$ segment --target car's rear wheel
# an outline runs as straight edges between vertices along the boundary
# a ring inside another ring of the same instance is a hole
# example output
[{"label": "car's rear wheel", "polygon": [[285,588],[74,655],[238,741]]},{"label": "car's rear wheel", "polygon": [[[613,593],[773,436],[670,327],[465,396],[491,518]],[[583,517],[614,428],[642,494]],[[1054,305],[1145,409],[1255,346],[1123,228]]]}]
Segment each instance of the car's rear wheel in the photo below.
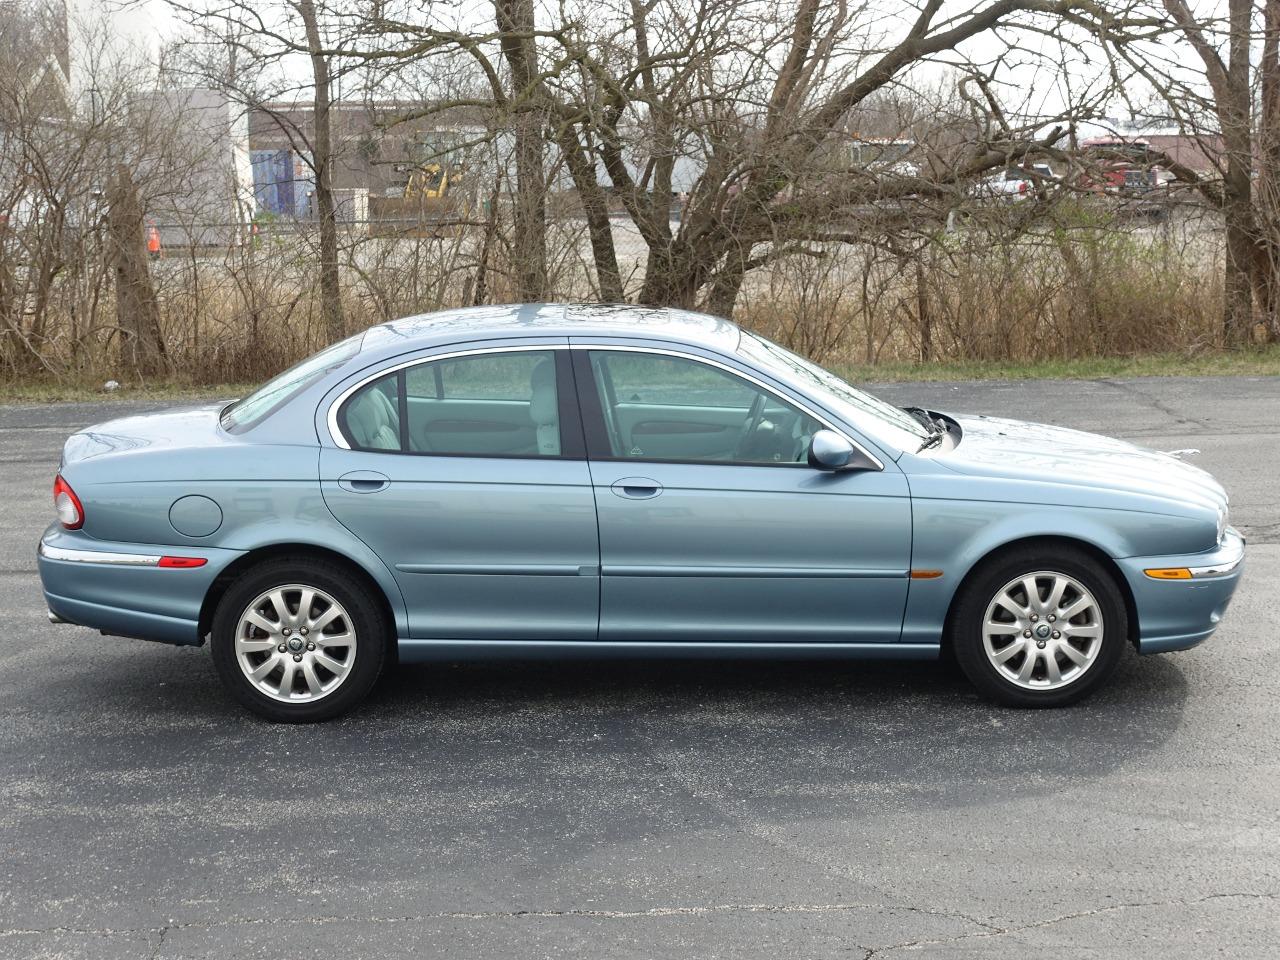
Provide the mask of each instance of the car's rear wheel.
[{"label": "car's rear wheel", "polygon": [[1090,694],[1105,682],[1122,658],[1128,635],[1128,618],[1123,598],[1111,573],[1094,558],[1073,548],[1037,550],[1022,549],[989,561],[963,586],[951,618],[951,638],[957,663],[981,693],[1003,704],[1024,707],[1065,706]]},{"label": "car's rear wheel", "polygon": [[225,592],[215,612],[210,633],[213,659],[222,683],[237,700],[254,712],[276,722],[315,722],[341,715],[365,697],[376,681],[385,660],[389,631],[384,612],[367,586],[336,565],[318,559],[284,558],[263,563],[246,572]]}]

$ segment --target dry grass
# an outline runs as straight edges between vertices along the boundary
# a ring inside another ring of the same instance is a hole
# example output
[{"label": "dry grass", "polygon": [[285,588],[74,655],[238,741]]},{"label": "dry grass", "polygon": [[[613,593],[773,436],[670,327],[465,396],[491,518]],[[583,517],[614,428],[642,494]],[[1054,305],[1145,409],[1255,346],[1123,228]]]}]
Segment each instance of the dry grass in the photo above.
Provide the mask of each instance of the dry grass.
[{"label": "dry grass", "polygon": [[[740,296],[736,320],[828,365],[858,368],[861,379],[894,370],[935,371],[938,364],[954,364],[968,376],[986,363],[1017,370],[1098,358],[1121,358],[1121,363],[1151,364],[1138,358],[1158,355],[1160,370],[1216,369],[1239,361],[1206,360],[1220,351],[1221,257],[1215,233],[1124,230],[1077,225],[1004,237],[990,230],[969,229],[935,236],[909,254],[888,254],[880,247],[837,247],[813,256],[789,258],[753,275]],[[167,354],[164,372],[148,379],[122,361],[119,335],[105,318],[114,315],[109,291],[95,301],[92,323],[79,312],[53,309],[33,350],[0,332],[0,387],[6,395],[77,396],[111,378],[132,388],[200,391],[210,385],[259,382],[328,342],[315,275],[315,256],[304,237],[267,238],[218,260],[173,258],[153,265]],[[362,240],[347,250],[344,309],[348,333],[395,317],[471,303],[478,279],[475,237],[447,235],[409,240]],[[576,238],[565,237],[553,262],[553,296],[565,300],[592,299]],[[512,299],[504,271],[491,262],[484,281],[490,303]]]}]

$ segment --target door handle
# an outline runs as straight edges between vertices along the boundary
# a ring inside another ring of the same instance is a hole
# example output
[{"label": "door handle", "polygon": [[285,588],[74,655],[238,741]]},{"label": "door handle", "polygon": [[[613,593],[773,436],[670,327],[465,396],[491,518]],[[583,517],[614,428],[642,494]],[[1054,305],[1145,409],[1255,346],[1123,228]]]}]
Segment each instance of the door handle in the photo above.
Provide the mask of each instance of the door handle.
[{"label": "door handle", "polygon": [[657,481],[642,477],[630,477],[618,480],[611,485],[611,489],[614,494],[622,498],[642,500],[655,498],[662,492],[663,488]]},{"label": "door handle", "polygon": [[374,493],[386,489],[390,484],[390,478],[375,471],[362,470],[349,472],[338,478],[339,487],[349,492],[358,493]]}]

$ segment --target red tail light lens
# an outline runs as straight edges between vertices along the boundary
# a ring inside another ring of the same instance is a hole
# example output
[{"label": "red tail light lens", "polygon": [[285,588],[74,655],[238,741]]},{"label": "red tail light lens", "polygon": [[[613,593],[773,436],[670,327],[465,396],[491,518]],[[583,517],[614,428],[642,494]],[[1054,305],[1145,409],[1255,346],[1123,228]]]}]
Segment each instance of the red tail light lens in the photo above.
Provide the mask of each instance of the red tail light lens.
[{"label": "red tail light lens", "polygon": [[74,491],[59,474],[55,479],[53,487],[53,494],[56,512],[59,520],[64,527],[69,530],[78,530],[84,525],[84,511],[81,503]]},{"label": "red tail light lens", "polygon": [[207,562],[207,558],[170,556],[162,556],[157,565],[162,568],[177,568],[184,569],[204,566]]}]

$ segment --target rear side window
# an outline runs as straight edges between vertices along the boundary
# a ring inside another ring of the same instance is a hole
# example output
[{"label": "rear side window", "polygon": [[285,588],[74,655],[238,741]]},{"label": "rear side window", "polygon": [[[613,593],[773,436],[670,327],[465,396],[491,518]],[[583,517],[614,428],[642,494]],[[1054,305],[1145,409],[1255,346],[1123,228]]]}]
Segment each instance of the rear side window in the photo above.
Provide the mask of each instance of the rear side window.
[{"label": "rear side window", "polygon": [[341,412],[341,420],[347,440],[356,449],[395,452],[400,452],[402,448],[401,431],[400,374],[393,373],[376,380],[355,393],[345,404]]},{"label": "rear side window", "polygon": [[548,350],[496,354],[437,361],[409,368],[406,373],[409,395],[424,398],[529,401],[530,387],[535,369],[552,355]]},{"label": "rear side window", "polygon": [[566,400],[559,387],[555,352],[547,349],[486,354],[420,363],[369,383],[349,397],[339,412],[339,426],[354,449],[427,455],[493,457],[557,457],[567,455],[562,438],[562,423]]}]

